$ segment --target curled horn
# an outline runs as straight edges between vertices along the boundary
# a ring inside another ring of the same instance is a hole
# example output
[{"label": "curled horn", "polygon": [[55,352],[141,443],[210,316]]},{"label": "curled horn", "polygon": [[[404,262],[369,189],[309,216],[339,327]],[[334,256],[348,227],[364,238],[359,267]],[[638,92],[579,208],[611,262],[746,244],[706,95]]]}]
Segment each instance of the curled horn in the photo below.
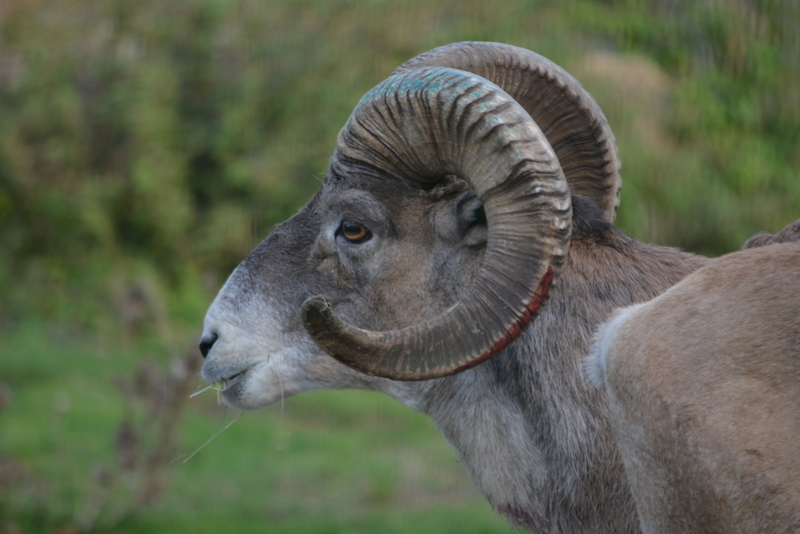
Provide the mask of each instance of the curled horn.
[{"label": "curled horn", "polygon": [[621,164],[615,138],[606,118],[595,101],[576,79],[559,66],[539,55],[524,49],[499,43],[465,42],[444,46],[417,56],[396,69],[395,74],[422,67],[435,66],[452,68],[471,72],[489,80],[504,90],[525,109],[541,129],[554,150],[570,186],[575,193],[592,198],[599,204],[607,221],[614,222],[619,204],[622,181],[620,172]]},{"label": "curled horn", "polygon": [[431,185],[447,175],[458,175],[467,181],[484,204],[488,229],[488,241],[483,263],[475,280],[462,299],[438,317],[402,329],[379,332],[360,329],[338,319],[326,297],[312,297],[303,304],[300,312],[308,332],[324,350],[349,366],[366,373],[401,380],[421,380],[452,374],[473,366],[499,352],[531,322],[546,299],[551,281],[568,253],[572,216],[570,190],[556,155],[538,125],[516,101],[498,86],[475,74],[447,68],[425,67],[398,72],[366,94],[340,133],[330,169],[330,175],[377,172]]}]

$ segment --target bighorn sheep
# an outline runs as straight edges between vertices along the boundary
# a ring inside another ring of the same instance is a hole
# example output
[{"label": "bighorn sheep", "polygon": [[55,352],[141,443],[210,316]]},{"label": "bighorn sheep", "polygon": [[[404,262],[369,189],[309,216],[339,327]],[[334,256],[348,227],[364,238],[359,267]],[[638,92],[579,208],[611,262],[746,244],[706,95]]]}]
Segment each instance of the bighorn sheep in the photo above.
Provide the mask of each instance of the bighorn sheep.
[{"label": "bighorn sheep", "polygon": [[724,532],[771,533],[800,531],[800,244],[792,243],[742,251],[719,258],[653,300],[623,309],[599,331],[595,351],[588,361],[591,376],[607,390],[612,424],[645,532]]},{"label": "bighorn sheep", "polygon": [[621,184],[618,153],[608,122],[591,96],[564,70],[532,52],[501,44],[463,43],[440,48],[412,59],[363,97],[341,132],[321,189],[294,217],[282,224],[235,269],[206,314],[201,349],[206,358],[202,374],[208,382],[225,384],[224,401],[248,409],[266,406],[286,396],[317,388],[378,390],[431,417],[462,458],[470,475],[495,508],[515,523],[542,532],[638,532],[637,513],[610,426],[604,391],[590,387],[584,376],[583,359],[589,352],[593,332],[615,309],[654,298],[709,260],[673,249],[646,245],[629,238],[613,226]]}]

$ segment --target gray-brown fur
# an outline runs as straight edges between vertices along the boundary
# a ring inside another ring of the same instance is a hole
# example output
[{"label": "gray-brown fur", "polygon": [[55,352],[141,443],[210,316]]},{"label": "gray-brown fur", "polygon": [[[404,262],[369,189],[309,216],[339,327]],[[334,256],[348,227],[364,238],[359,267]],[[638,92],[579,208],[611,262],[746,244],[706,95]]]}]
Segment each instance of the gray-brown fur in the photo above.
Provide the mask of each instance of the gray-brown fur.
[{"label": "gray-brown fur", "polygon": [[787,243],[800,241],[800,220],[799,220],[787,226],[778,233],[773,235],[766,232],[761,232],[753,236],[746,241],[741,248],[741,250],[765,246],[771,244]]},{"label": "gray-brown fur", "polygon": [[[617,317],[602,329],[590,365],[608,392],[612,424],[646,533],[697,532],[783,533],[800,531],[800,244],[771,245],[730,254],[715,260],[651,302],[620,311]],[[782,233],[785,239],[797,226],[797,222]]]},{"label": "gray-brown fur", "polygon": [[[494,506],[516,524],[542,532],[637,532],[636,512],[609,427],[603,393],[588,388],[582,373],[582,358],[589,350],[592,332],[615,308],[653,298],[707,260],[672,249],[640,244],[599,218],[599,212],[590,202],[575,198],[575,229],[570,253],[548,304],[530,329],[501,354],[482,365],[455,376],[420,382],[395,382],[359,374],[333,361],[311,343],[303,344],[296,364],[310,384],[293,391],[291,377],[281,376],[284,396],[316,387],[382,390],[420,411],[428,414],[464,459],[467,470]],[[279,306],[280,328],[308,341],[296,314],[300,304],[309,294],[328,294],[338,305],[337,311],[350,322],[369,328],[384,329],[413,323],[435,315],[455,301],[472,280],[482,259],[484,229],[471,213],[457,213],[457,204],[470,203],[463,183],[446,184],[429,192],[399,184],[371,183],[354,179],[358,191],[373,191],[372,200],[385,208],[378,225],[386,235],[380,254],[360,263],[351,256],[330,250],[330,242],[316,236],[331,214],[328,200],[352,196],[351,185],[342,180],[326,182],[320,194],[301,213],[277,229],[240,267],[242,279],[221,294],[224,302],[236,303],[266,296],[270,306]],[[246,399],[246,379],[225,392],[225,402],[246,407],[257,407]],[[211,351],[204,375],[212,382],[226,376],[215,370],[225,358]]]},{"label": "gray-brown fur", "polygon": [[[623,302],[637,302],[654,297],[707,260],[669,249],[644,245],[628,238],[612,227],[587,232],[579,226],[565,267],[549,302],[530,330],[503,353],[478,368],[473,376],[459,375],[439,381],[428,395],[423,411],[429,413],[451,443],[461,452],[468,470],[495,507],[517,523],[538,532],[637,532],[639,523],[609,425],[603,393],[588,387],[583,377],[583,355],[587,353],[594,328]],[[528,440],[518,451],[504,430],[509,419],[524,428],[513,428]],[[496,486],[515,487],[515,505],[493,499]],[[491,464],[498,459],[513,467],[506,474],[512,480],[484,480],[504,470]],[[468,419],[464,406],[486,406],[486,411]],[[496,427],[486,428],[491,420],[500,422]],[[498,458],[486,458],[487,450]],[[518,454],[510,461],[505,455]]]},{"label": "gray-brown fur", "polygon": [[[615,309],[651,299],[709,261],[674,249],[644,245],[624,235],[611,224],[619,183],[617,176],[593,198],[572,194],[571,225],[560,228],[561,238],[571,235],[568,248],[552,248],[557,275],[547,303],[530,327],[490,361],[450,377],[404,382],[361,373],[332,359],[310,336],[297,312],[310,297],[325,296],[326,306],[344,322],[367,331],[361,336],[368,341],[389,332],[437,320],[465,299],[483,268],[494,220],[465,180],[451,176],[428,176],[424,181],[401,175],[408,166],[384,141],[380,122],[374,131],[360,138],[371,145],[368,157],[360,161],[359,142],[338,151],[318,194],[297,215],[277,228],[234,272],[207,313],[202,348],[207,357],[202,374],[207,381],[225,382],[224,401],[240,408],[259,408],[304,391],[321,388],[377,390],[429,415],[460,454],[473,480],[496,509],[515,523],[542,532],[637,532],[638,518],[610,426],[604,392],[589,387],[584,377],[582,359],[589,351],[593,332]],[[372,237],[354,244],[342,235],[346,220],[368,227]],[[433,153],[419,157],[407,152],[415,162],[432,161],[439,173],[447,170]],[[602,145],[614,141],[607,124],[595,141]],[[569,218],[569,202],[555,202],[558,217]],[[471,303],[472,309],[489,318],[497,311]],[[545,139],[537,147],[538,154],[552,156]],[[451,142],[449,151],[468,152],[471,147]],[[526,193],[536,205],[538,187],[529,186]],[[381,169],[377,162],[392,160],[392,173]],[[443,343],[430,328],[426,334],[432,344]],[[430,143],[427,132],[420,146],[442,145],[447,140]],[[613,158],[617,148],[607,146],[599,152]],[[424,351],[434,359],[439,349],[430,345]],[[349,129],[339,140],[355,139]],[[425,168],[416,168],[414,175],[426,176]],[[481,332],[479,316],[472,327]],[[481,167],[503,167],[478,161]],[[409,119],[394,115],[389,122]],[[561,170],[550,161],[555,175]],[[470,54],[479,46],[469,43]]]}]

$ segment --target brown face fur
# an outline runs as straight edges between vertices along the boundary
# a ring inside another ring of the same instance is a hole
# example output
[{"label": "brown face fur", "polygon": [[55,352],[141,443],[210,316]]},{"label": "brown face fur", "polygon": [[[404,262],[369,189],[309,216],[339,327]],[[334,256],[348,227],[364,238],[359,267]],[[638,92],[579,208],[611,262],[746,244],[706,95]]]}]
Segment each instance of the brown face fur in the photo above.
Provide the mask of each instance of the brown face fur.
[{"label": "brown face fur", "polygon": [[[206,330],[218,337],[204,367],[204,377],[213,383],[245,372],[245,377],[223,394],[227,403],[251,409],[308,389],[339,387],[376,388],[376,379],[351,371],[328,357],[310,339],[297,315],[301,305],[310,296],[321,294],[330,298],[337,314],[361,328],[384,330],[410,325],[440,314],[469,286],[482,261],[486,238],[486,227],[479,201],[462,180],[450,176],[434,187],[426,190],[396,182],[360,177],[352,180],[328,178],[317,196],[293,218],[281,225],[239,266],[217,298],[206,319]],[[346,237],[342,224],[363,228],[368,237],[354,242]],[[279,381],[270,377],[280,373]]]},{"label": "brown face fur", "polygon": [[[345,319],[362,328],[385,330],[412,325],[439,314],[456,300],[460,292],[469,285],[481,262],[486,239],[485,224],[474,215],[481,205],[462,180],[450,179],[430,190],[423,190],[399,184],[387,195],[383,191],[337,187],[334,192],[328,191],[318,208],[321,228],[309,256],[309,274],[327,286],[323,294],[330,295],[337,310]],[[348,239],[342,229],[342,224],[357,225],[365,230],[367,238],[354,242]]]}]

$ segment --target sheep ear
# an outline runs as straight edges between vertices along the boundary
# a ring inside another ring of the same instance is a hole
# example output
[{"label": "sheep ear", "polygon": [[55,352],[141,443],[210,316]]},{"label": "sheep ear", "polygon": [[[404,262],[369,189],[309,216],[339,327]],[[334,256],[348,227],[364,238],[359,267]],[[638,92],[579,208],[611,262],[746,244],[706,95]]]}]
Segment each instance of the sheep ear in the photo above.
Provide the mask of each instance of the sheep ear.
[{"label": "sheep ear", "polygon": [[437,215],[435,222],[437,234],[447,241],[460,243],[466,246],[476,246],[485,244],[487,239],[487,223],[485,211],[482,203],[475,193],[471,191],[467,191],[451,202]]},{"label": "sheep ear", "polygon": [[473,246],[485,244],[487,239],[487,222],[486,215],[483,204],[474,192],[470,191],[460,196],[455,202],[456,206],[456,219],[462,243],[466,246]]}]

